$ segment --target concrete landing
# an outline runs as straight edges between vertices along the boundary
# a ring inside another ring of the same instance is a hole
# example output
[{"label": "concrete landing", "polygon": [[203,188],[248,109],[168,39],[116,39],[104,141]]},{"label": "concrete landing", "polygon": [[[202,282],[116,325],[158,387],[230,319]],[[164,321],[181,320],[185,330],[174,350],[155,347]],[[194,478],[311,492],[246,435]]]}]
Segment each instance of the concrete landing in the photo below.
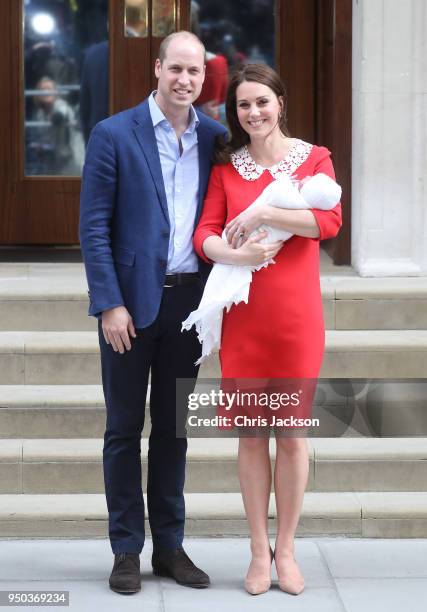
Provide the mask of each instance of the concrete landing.
[{"label": "concrete landing", "polygon": [[[288,612],[390,612],[423,612],[425,608],[425,594],[427,587],[427,540],[358,540],[322,538],[296,541],[296,556],[306,580],[306,590],[297,597],[279,591],[275,569],[272,574],[273,584],[270,591],[255,598],[244,591],[243,582],[249,560],[249,543],[247,539],[195,539],[187,538],[185,548],[196,564],[209,573],[212,583],[209,589],[199,590],[179,586],[170,579],[154,577],[151,571],[151,541],[147,542],[141,558],[142,588],[140,593],[130,596],[119,595],[108,589],[108,578],[112,565],[112,554],[107,540],[1,541],[2,554],[0,560],[0,590],[65,590],[70,592],[70,611],[91,612],[95,609],[111,612],[143,611],[148,612],[234,612],[284,610]],[[49,609],[36,606],[21,608],[35,611]]]}]

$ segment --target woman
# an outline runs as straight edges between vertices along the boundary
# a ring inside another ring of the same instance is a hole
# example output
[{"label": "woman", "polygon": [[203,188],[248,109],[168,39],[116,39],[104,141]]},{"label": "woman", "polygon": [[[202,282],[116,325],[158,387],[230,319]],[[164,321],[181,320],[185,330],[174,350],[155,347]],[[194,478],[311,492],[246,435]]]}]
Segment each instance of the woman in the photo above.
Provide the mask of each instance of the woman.
[{"label": "woman", "polygon": [[[328,150],[291,137],[286,126],[286,93],[279,76],[269,66],[253,64],[244,66],[231,78],[226,101],[226,112],[231,139],[217,151],[217,165],[213,168],[201,218],[195,233],[194,242],[198,254],[207,261],[243,265],[256,265],[274,257],[276,263],[254,273],[248,303],[241,303],[224,314],[220,355],[222,378],[271,379],[314,379],[318,376],[324,350],[324,329],[319,272],[319,240],[336,236],[341,223],[341,208],[339,204],[330,211],[310,210],[289,210],[268,206],[245,210],[279,174],[285,172],[299,180],[320,172],[335,178]],[[252,557],[245,582],[247,592],[258,595],[268,590],[271,583],[271,567],[273,556],[281,589],[294,595],[304,589],[304,580],[294,557],[294,537],[300,515],[308,474],[308,451],[305,438],[279,436],[276,431],[276,459],[274,475],[278,531],[273,555],[268,538],[268,505],[272,480],[268,437],[241,437],[239,441],[238,470],[243,500],[250,531]],[[246,237],[262,224],[284,229],[295,235],[286,242],[261,245],[262,234],[255,238]],[[220,238],[225,225],[228,244]]]}]

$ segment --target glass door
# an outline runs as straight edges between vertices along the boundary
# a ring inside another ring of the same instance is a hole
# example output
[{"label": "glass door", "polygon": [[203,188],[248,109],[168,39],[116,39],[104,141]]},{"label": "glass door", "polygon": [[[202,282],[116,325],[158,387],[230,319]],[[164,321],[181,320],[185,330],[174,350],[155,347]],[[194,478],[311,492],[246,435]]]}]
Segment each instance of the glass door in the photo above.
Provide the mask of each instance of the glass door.
[{"label": "glass door", "polygon": [[57,245],[78,244],[79,197],[85,150],[92,128],[97,122],[114,113],[137,104],[150,92],[154,84],[153,64],[161,41],[169,32],[188,26],[189,4],[183,0],[1,0],[0,5],[0,23],[5,24],[5,51],[0,60],[0,78],[5,87],[0,106],[0,244],[48,244]]}]

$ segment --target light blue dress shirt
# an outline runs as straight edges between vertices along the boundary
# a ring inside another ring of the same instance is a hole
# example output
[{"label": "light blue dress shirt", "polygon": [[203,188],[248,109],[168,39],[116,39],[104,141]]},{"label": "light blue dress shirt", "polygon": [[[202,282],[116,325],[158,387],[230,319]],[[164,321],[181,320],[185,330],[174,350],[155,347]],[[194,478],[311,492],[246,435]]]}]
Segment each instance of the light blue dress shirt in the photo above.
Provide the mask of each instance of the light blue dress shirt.
[{"label": "light blue dress shirt", "polygon": [[166,194],[170,226],[170,235],[168,255],[167,274],[182,272],[198,272],[198,260],[193,248],[192,240],[197,209],[199,184],[199,170],[197,128],[199,120],[193,106],[190,107],[190,123],[181,137],[181,151],[175,131],[155,101],[155,91],[149,97],[149,108],[159,152],[163,178]]}]

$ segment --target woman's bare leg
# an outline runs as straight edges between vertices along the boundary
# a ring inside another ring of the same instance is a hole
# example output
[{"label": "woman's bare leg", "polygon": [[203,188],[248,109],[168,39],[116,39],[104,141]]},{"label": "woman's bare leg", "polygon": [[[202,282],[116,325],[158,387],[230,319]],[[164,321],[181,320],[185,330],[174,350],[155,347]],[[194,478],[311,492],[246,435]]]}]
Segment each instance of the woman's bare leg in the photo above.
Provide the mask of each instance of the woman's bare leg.
[{"label": "woman's bare leg", "polygon": [[271,555],[268,534],[268,508],[272,481],[269,451],[269,437],[264,437],[240,438],[239,442],[238,463],[238,473],[243,501],[250,532],[252,558],[245,582],[246,589],[253,594],[259,594],[265,592],[271,585]]},{"label": "woman's bare leg", "polygon": [[300,593],[304,587],[304,579],[294,558],[294,538],[301,511],[305,489],[307,484],[309,468],[309,460],[307,442],[306,438],[282,437],[279,434],[276,438],[276,462],[274,474],[274,479],[277,514],[277,535],[275,551],[275,560],[279,581],[279,585],[282,590],[294,594]]}]

